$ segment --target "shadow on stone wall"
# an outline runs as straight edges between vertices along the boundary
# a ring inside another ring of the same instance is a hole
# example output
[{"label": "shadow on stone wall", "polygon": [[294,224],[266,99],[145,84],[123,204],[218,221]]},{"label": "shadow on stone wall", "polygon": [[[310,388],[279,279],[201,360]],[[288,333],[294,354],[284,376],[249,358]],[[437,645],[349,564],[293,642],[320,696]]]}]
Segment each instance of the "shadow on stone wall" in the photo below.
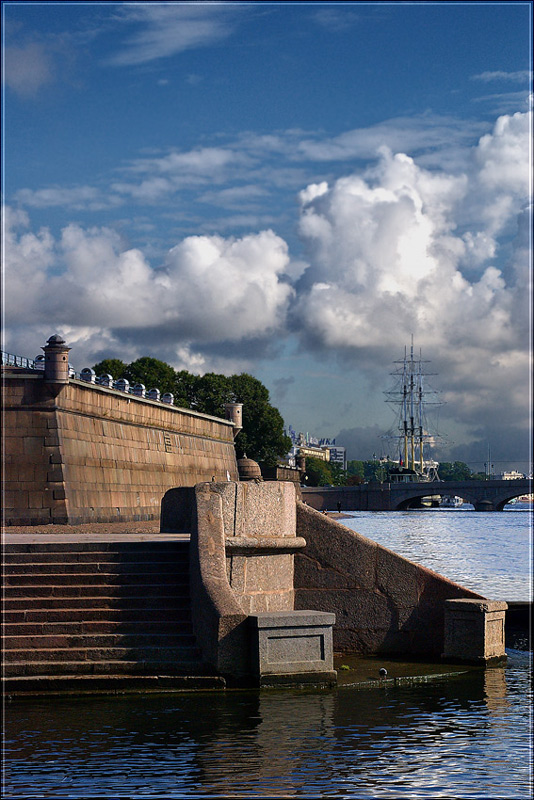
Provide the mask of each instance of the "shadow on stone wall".
[{"label": "shadow on stone wall", "polygon": [[334,648],[336,652],[407,654],[414,656],[442,656],[444,643],[444,600],[459,598],[481,598],[481,596],[429,570],[402,557],[301,503],[297,502],[297,535],[306,539],[306,548],[295,555],[295,609],[311,608],[335,613]]}]

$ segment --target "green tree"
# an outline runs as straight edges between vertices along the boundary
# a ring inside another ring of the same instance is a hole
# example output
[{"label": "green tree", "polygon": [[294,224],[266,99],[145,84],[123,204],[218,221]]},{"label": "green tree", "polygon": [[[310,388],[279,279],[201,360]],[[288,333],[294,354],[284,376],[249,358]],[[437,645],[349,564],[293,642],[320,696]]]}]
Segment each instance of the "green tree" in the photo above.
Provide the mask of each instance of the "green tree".
[{"label": "green tree", "polygon": [[349,475],[346,479],[345,485],[352,486],[356,485],[360,485],[364,483],[364,479],[357,475]]},{"label": "green tree", "polygon": [[347,475],[357,477],[363,481],[365,476],[364,471],[364,462],[359,460],[349,460],[347,463]]},{"label": "green tree", "polygon": [[279,460],[285,457],[291,448],[292,443],[290,438],[284,435],[284,426],[283,419],[278,410],[271,405],[268,390],[259,380],[246,373],[232,376],[229,380],[230,390],[226,402],[234,402],[243,403],[243,429],[236,439],[236,452],[240,458],[245,452],[247,456],[267,466],[275,466]]},{"label": "green tree", "polygon": [[115,380],[125,377],[126,370],[128,365],[119,359],[115,358],[108,359],[104,359],[96,364],[91,368],[95,371],[97,377],[110,373]]},{"label": "green tree", "polygon": [[438,470],[439,476],[442,481],[457,481],[473,479],[473,475],[471,470],[465,462],[456,461],[454,462],[441,462]]},{"label": "green tree", "polygon": [[225,403],[229,402],[232,394],[231,383],[231,379],[223,375],[215,373],[207,373],[202,376],[198,377],[194,385],[194,394],[191,405],[196,410],[208,414],[225,418],[225,411],[224,407]]},{"label": "green tree", "polygon": [[154,388],[158,388],[162,394],[175,391],[176,372],[171,366],[164,362],[151,357],[141,357],[127,366],[124,373],[124,377],[133,385],[140,383],[144,384],[147,390]]},{"label": "green tree", "polygon": [[330,464],[318,458],[306,456],[306,473],[305,478],[307,486],[320,486],[331,485],[333,482]]},{"label": "green tree", "polygon": [[379,460],[367,460],[363,462],[364,470],[364,474],[365,482],[374,481],[378,481],[382,478],[383,466]]},{"label": "green tree", "polygon": [[175,371],[174,388],[174,401],[177,406],[184,408],[190,408],[194,407],[196,395],[196,388],[200,379],[199,376],[192,374],[185,370]]},{"label": "green tree", "polygon": [[347,478],[347,474],[345,470],[337,463],[329,463],[330,470],[332,478],[331,483],[335,486],[339,486],[346,485]]},{"label": "green tree", "polygon": [[483,472],[475,472],[477,473],[473,473],[470,475],[470,479],[475,480],[480,480],[482,481],[487,480],[487,474]]}]

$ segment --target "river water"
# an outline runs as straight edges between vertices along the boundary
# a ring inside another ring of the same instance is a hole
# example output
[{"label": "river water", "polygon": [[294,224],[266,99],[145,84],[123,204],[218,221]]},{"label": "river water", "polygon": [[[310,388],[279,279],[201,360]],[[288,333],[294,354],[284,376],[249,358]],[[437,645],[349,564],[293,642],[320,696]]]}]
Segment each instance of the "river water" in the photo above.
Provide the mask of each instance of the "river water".
[{"label": "river water", "polygon": [[524,505],[509,505],[504,512],[475,512],[469,504],[454,510],[426,509],[402,512],[347,512],[351,517],[338,520],[351,529],[420,564],[490,599],[510,601],[532,601],[532,511]]},{"label": "river water", "polygon": [[[3,794],[11,798],[104,798],[336,797],[359,798],[530,798],[532,789],[531,652],[509,649],[507,666],[488,669],[472,669],[453,678],[440,678],[424,683],[362,689],[346,686],[324,691],[253,691],[214,693],[28,699],[6,704]],[[530,596],[530,514],[512,511],[492,514],[443,511],[356,514],[343,522],[365,535],[493,599],[524,600]]]}]

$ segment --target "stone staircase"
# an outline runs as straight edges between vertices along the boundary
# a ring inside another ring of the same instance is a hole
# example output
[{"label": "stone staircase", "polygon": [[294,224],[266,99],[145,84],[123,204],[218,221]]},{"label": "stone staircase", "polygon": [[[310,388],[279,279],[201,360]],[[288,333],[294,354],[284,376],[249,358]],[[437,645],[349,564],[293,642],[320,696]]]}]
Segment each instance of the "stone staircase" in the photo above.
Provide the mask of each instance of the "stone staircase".
[{"label": "stone staircase", "polygon": [[189,541],[143,541],[81,542],[59,543],[5,544],[4,549],[4,622],[3,633],[4,689],[6,693],[65,691],[166,691],[184,688],[215,688],[225,684],[221,678],[210,675],[202,663],[192,630],[189,588]]}]

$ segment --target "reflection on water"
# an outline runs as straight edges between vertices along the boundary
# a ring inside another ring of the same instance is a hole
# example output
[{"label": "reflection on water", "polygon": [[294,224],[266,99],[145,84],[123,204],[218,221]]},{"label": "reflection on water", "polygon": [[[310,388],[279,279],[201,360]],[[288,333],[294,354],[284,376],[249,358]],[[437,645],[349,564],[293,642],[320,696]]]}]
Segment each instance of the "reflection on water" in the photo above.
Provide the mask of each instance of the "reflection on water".
[{"label": "reflection on water", "polygon": [[411,560],[423,565],[474,591],[495,600],[522,601],[532,599],[531,547],[532,533],[532,513],[528,511],[520,512],[496,512],[430,511],[398,512],[351,512],[351,518],[338,520],[346,526]]},{"label": "reflection on water", "polygon": [[275,691],[117,697],[70,698],[20,701],[7,706],[5,795],[13,798],[40,797],[192,797],[253,796],[290,797],[329,796],[391,798],[400,797],[529,798],[531,782],[529,728],[531,654],[513,651],[505,668],[473,671],[451,679],[420,685],[359,690],[347,688],[321,692]]},{"label": "reflection on water", "polygon": [[486,670],[484,674],[484,690],[486,703],[489,710],[496,712],[506,710],[509,705],[507,694],[506,672],[504,667]]}]

